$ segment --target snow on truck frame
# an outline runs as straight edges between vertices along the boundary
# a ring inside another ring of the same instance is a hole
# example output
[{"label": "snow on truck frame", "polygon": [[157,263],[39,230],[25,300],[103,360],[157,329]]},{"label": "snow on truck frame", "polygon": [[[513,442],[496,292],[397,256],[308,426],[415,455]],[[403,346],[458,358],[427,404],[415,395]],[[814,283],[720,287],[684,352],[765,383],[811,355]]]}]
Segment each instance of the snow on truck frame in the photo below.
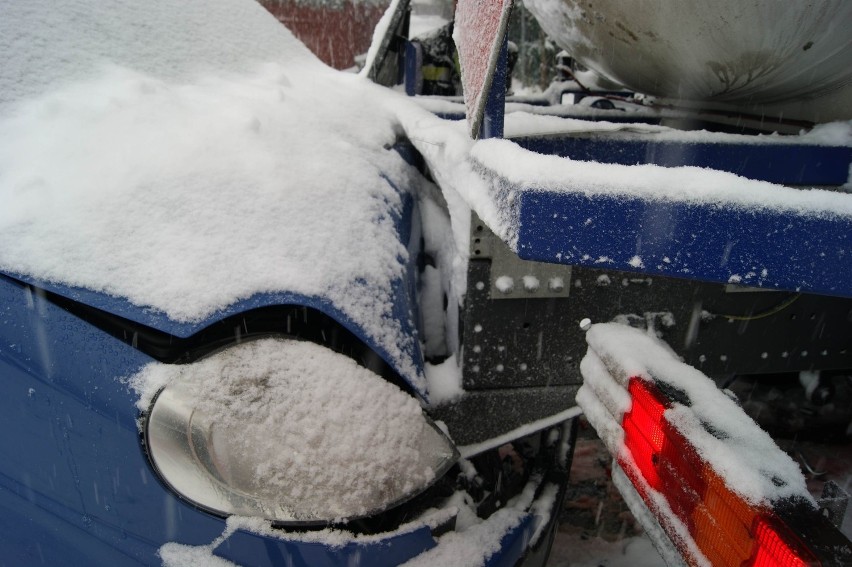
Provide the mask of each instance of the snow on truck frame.
[{"label": "snow on truck frame", "polygon": [[[675,130],[665,124],[696,118],[755,129],[764,119],[726,99],[696,111],[665,104],[651,109],[613,98],[615,110],[505,104],[505,30],[512,3],[459,0],[456,25],[468,123],[447,123],[422,107],[452,113],[461,106],[442,99],[411,100],[357,76],[328,70],[255,2],[147,3],[77,1],[55,5],[45,2],[11,3],[0,19],[0,42],[7,56],[0,73],[0,410],[7,424],[0,438],[0,563],[14,565],[148,564],[333,565],[545,565],[568,479],[579,405],[615,457],[614,480],[668,563],[699,565],[848,565],[852,560],[849,541],[821,513],[796,465],[708,376],[803,373],[810,407],[825,402],[849,367],[852,205],[845,192],[852,154],[848,122],[816,125],[806,134],[782,136]],[[412,69],[405,1],[395,1],[380,25],[363,75],[393,85]],[[559,0],[537,0],[528,4],[558,28],[560,13],[580,31],[561,41],[590,45],[588,22],[608,22],[627,34],[618,17]],[[809,26],[834,39],[851,22],[847,5],[826,2]],[[641,92],[641,82],[595,64],[595,52],[574,47],[588,65]],[[849,82],[838,70],[812,82],[819,95],[832,90]],[[819,39],[803,52],[846,57],[837,69],[849,71],[849,48],[827,49]],[[577,83],[559,88],[589,96]],[[770,73],[762,92],[777,92]]]}]

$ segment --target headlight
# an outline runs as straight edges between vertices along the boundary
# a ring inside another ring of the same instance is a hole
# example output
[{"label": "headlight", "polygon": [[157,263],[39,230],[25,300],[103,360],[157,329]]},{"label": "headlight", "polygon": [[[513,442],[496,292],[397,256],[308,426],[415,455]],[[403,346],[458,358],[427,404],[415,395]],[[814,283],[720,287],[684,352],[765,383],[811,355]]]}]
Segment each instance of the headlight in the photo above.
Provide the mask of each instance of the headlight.
[{"label": "headlight", "polygon": [[191,365],[152,364],[141,372],[145,380],[157,380],[167,384],[155,399],[147,418],[146,439],[151,459],[164,481],[183,497],[214,513],[263,517],[281,523],[324,523],[367,516],[399,504],[426,489],[453,464],[459,455],[447,437],[428,419],[413,398],[349,358],[312,343],[281,339],[266,339],[237,345]]}]

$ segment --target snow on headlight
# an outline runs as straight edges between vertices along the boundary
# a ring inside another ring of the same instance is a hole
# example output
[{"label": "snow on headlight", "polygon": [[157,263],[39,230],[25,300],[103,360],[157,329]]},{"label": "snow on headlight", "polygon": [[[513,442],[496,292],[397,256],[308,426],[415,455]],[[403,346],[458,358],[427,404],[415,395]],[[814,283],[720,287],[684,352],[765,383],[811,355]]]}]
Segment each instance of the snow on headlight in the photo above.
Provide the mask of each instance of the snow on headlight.
[{"label": "snow on headlight", "polygon": [[131,379],[131,385],[141,396],[139,409],[150,410],[145,424],[146,440],[153,464],[167,484],[190,501],[215,513],[257,516],[284,523],[324,523],[365,516],[400,503],[424,490],[450,467],[458,455],[448,438],[426,417],[416,400],[349,358],[310,342],[273,338],[239,344],[191,365],[149,364]]}]

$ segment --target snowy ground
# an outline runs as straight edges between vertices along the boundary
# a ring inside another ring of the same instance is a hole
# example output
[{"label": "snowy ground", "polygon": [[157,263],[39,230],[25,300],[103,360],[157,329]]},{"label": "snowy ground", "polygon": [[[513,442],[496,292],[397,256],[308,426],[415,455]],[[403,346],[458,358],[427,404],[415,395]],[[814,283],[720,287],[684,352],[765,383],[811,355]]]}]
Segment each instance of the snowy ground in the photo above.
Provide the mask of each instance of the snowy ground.
[{"label": "snowy ground", "polygon": [[641,536],[627,538],[611,542],[600,538],[560,532],[555,539],[547,567],[663,567],[666,565],[647,537]]},{"label": "snowy ground", "polygon": [[604,445],[584,419],[581,423],[575,448],[566,500],[560,516],[561,524],[556,534],[548,565],[559,567],[620,567],[653,567],[665,565],[663,561],[632,515],[610,479],[611,457]]}]

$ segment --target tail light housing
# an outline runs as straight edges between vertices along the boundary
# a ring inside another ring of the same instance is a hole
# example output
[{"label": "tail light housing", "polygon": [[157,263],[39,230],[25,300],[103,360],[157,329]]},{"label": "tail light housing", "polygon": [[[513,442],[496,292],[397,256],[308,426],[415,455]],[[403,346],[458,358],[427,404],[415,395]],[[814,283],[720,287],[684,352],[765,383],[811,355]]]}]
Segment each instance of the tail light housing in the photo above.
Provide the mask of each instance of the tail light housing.
[{"label": "tail light housing", "polygon": [[795,462],[705,375],[678,360],[667,346],[642,331],[617,324],[593,325],[587,332],[589,351],[580,366],[584,381],[576,400],[617,461],[618,474],[613,478],[642,522],[648,527],[665,556],[676,551],[691,566],[757,567],[852,566],[852,543],[820,513]]},{"label": "tail light housing", "polygon": [[[666,410],[673,404],[653,382],[634,376],[629,379],[628,390],[633,405],[623,416],[624,450],[618,458],[619,464],[652,511],[659,515],[659,505],[648,495],[648,488],[663,495],[674,516],[683,523],[700,551],[713,566],[740,567],[806,567],[823,565],[815,553],[804,544],[775,512],[771,505],[763,506],[750,504],[732,490],[721,475],[699,455],[689,442],[666,417]],[[797,514],[814,514],[816,518],[823,518],[815,509],[798,507]],[[701,564],[699,557],[687,557],[690,564]],[[823,522],[818,522],[822,530],[826,528]],[[689,550],[684,548],[681,552],[689,555]]]}]

